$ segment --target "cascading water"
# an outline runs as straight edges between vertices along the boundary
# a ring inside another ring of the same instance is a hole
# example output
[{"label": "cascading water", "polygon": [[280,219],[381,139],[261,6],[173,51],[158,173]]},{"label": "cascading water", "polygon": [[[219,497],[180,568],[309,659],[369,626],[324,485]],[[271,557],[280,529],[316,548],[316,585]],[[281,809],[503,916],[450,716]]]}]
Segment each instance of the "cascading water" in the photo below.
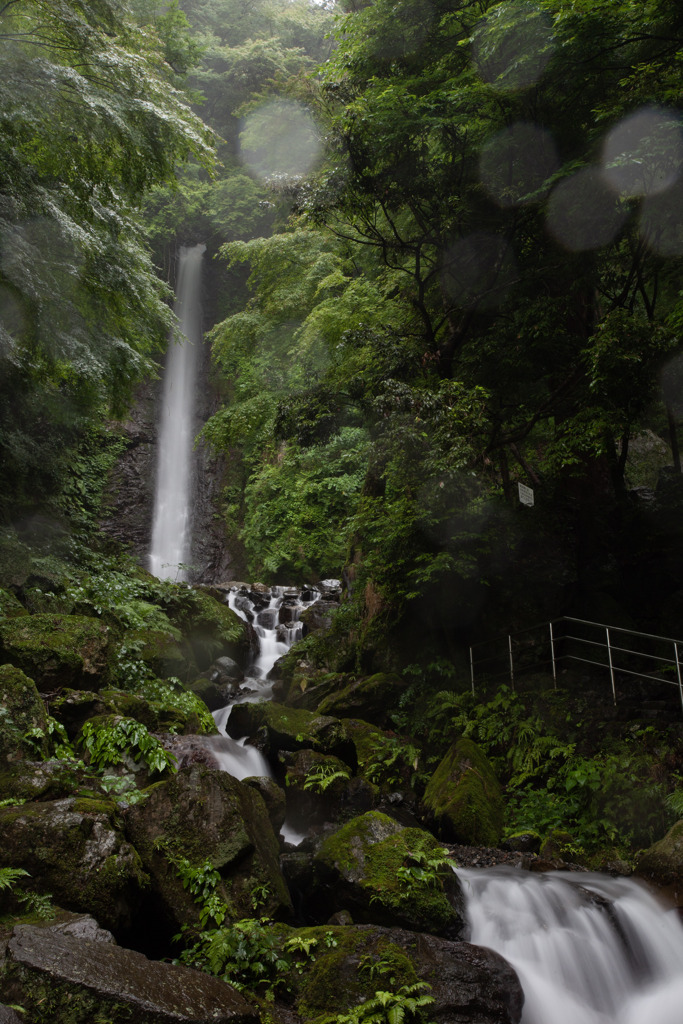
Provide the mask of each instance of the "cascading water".
[{"label": "cascading water", "polygon": [[516,869],[457,870],[467,898],[472,943],[492,948],[506,958],[517,971],[526,996],[522,1024],[680,1024],[683,1019],[683,926],[675,912],[665,912],[648,892],[633,880],[593,874],[558,872],[539,876]]},{"label": "cascading water", "polygon": [[[243,682],[241,692],[231,704],[214,712],[214,717],[220,736],[213,738],[210,745],[218,763],[222,769],[240,780],[250,776],[271,776],[270,767],[262,754],[246,742],[246,737],[236,741],[227,735],[226,726],[233,703],[266,700],[272,696],[272,682],[267,678],[277,659],[284,655],[292,644],[302,637],[302,626],[299,620],[301,612],[321,598],[320,592],[315,587],[300,591],[294,588],[273,587],[257,590],[236,586],[229,591],[228,604],[242,619],[252,624],[259,640],[258,654]],[[283,833],[290,843],[299,841],[304,836],[284,826]]]},{"label": "cascading water", "polygon": [[193,247],[183,247],[180,251],[175,310],[180,325],[170,345],[164,374],[162,406],[159,430],[154,512],[149,564],[151,573],[159,578],[185,579],[191,546],[191,501],[196,381],[202,339],[200,294],[202,258],[206,247],[200,244]]}]

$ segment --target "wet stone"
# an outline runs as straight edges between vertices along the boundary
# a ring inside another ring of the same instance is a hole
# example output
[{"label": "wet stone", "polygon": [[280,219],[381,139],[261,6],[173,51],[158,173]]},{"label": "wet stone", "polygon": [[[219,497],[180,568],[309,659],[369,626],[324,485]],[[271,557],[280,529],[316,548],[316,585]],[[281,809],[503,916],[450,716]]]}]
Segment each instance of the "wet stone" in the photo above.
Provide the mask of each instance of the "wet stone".
[{"label": "wet stone", "polygon": [[50,1019],[56,1023],[91,1024],[96,1012],[115,1022],[133,1019],[139,1024],[257,1024],[257,1013],[238,992],[217,978],[179,966],[148,960],[144,955],[105,942],[74,938],[49,928],[17,926],[8,945],[8,957],[5,972],[0,982],[0,995],[9,1003],[22,1001],[31,1020],[43,1001],[55,1008]]}]

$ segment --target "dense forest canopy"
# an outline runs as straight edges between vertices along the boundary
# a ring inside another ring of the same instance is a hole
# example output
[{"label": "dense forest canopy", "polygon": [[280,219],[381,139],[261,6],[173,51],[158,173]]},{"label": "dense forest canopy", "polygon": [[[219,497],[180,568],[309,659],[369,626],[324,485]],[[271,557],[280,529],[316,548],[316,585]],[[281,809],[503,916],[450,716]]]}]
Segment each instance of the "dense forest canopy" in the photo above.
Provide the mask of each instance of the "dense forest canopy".
[{"label": "dense forest canopy", "polygon": [[[667,440],[678,468],[681,222],[680,13],[673,3],[412,0],[320,4],[301,0],[209,0],[64,3],[15,0],[0,7],[4,71],[2,205],[3,473],[11,503],[60,490],[66,454],[112,405],[119,408],[167,334],[171,318],[161,277],[171,281],[176,246],[200,240],[208,245],[214,374],[225,403],[204,429],[204,438],[231,458],[222,511],[249,575],[298,579],[346,573],[361,619],[372,606],[396,621],[428,594],[465,628],[497,594],[512,602],[520,564],[535,575],[542,603],[561,610],[588,589],[620,590],[615,545],[644,554],[640,514],[627,496],[629,445],[645,427]],[[534,488],[534,509],[518,507],[517,483]]]}]

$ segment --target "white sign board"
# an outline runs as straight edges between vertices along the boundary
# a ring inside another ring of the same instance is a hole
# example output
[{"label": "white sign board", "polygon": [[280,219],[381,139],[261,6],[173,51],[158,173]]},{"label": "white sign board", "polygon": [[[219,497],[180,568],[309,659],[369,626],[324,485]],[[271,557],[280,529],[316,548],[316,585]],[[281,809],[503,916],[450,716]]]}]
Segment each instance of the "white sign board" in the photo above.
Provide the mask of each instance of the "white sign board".
[{"label": "white sign board", "polygon": [[533,489],[521,483],[518,483],[519,500],[523,504],[529,506],[534,506],[534,493]]}]

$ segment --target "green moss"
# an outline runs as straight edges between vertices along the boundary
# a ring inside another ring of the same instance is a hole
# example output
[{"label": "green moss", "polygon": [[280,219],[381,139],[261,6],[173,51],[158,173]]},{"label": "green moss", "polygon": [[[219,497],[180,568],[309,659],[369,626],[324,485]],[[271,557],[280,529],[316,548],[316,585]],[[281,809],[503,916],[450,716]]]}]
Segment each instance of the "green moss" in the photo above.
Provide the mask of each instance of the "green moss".
[{"label": "green moss", "polygon": [[389,710],[397,706],[400,697],[407,685],[401,677],[394,674],[384,673],[377,673],[371,676],[352,682],[341,690],[326,697],[317,708],[319,713],[344,718],[358,716],[372,723],[381,724],[385,722]]},{"label": "green moss", "polygon": [[0,762],[13,761],[24,757],[29,758],[47,756],[47,716],[44,704],[33,681],[21,670],[11,665],[1,665],[0,670]]},{"label": "green moss", "polygon": [[353,902],[354,919],[360,912],[364,920],[378,923],[395,924],[439,934],[458,929],[460,922],[454,903],[458,889],[454,876],[448,872],[435,876],[404,878],[402,869],[419,859],[426,861],[443,859],[444,850],[429,833],[417,828],[404,828],[386,815],[376,811],[371,811],[352,820],[324,841],[315,858],[317,871],[333,885],[336,880],[342,888],[341,903],[346,893]]},{"label": "green moss", "polygon": [[28,615],[28,611],[14,595],[8,591],[0,589],[0,618],[13,618]]},{"label": "green moss", "polygon": [[109,636],[107,627],[97,619],[78,615],[37,614],[30,616],[0,621],[0,655],[33,678],[41,691],[69,685],[78,688],[105,681],[108,675]]},{"label": "green moss", "polygon": [[444,839],[472,845],[497,846],[501,838],[503,822],[503,810],[501,788],[486,757],[476,744],[466,738],[462,738],[454,744],[438,766],[427,786],[423,800],[424,807],[433,821],[439,833]]}]

